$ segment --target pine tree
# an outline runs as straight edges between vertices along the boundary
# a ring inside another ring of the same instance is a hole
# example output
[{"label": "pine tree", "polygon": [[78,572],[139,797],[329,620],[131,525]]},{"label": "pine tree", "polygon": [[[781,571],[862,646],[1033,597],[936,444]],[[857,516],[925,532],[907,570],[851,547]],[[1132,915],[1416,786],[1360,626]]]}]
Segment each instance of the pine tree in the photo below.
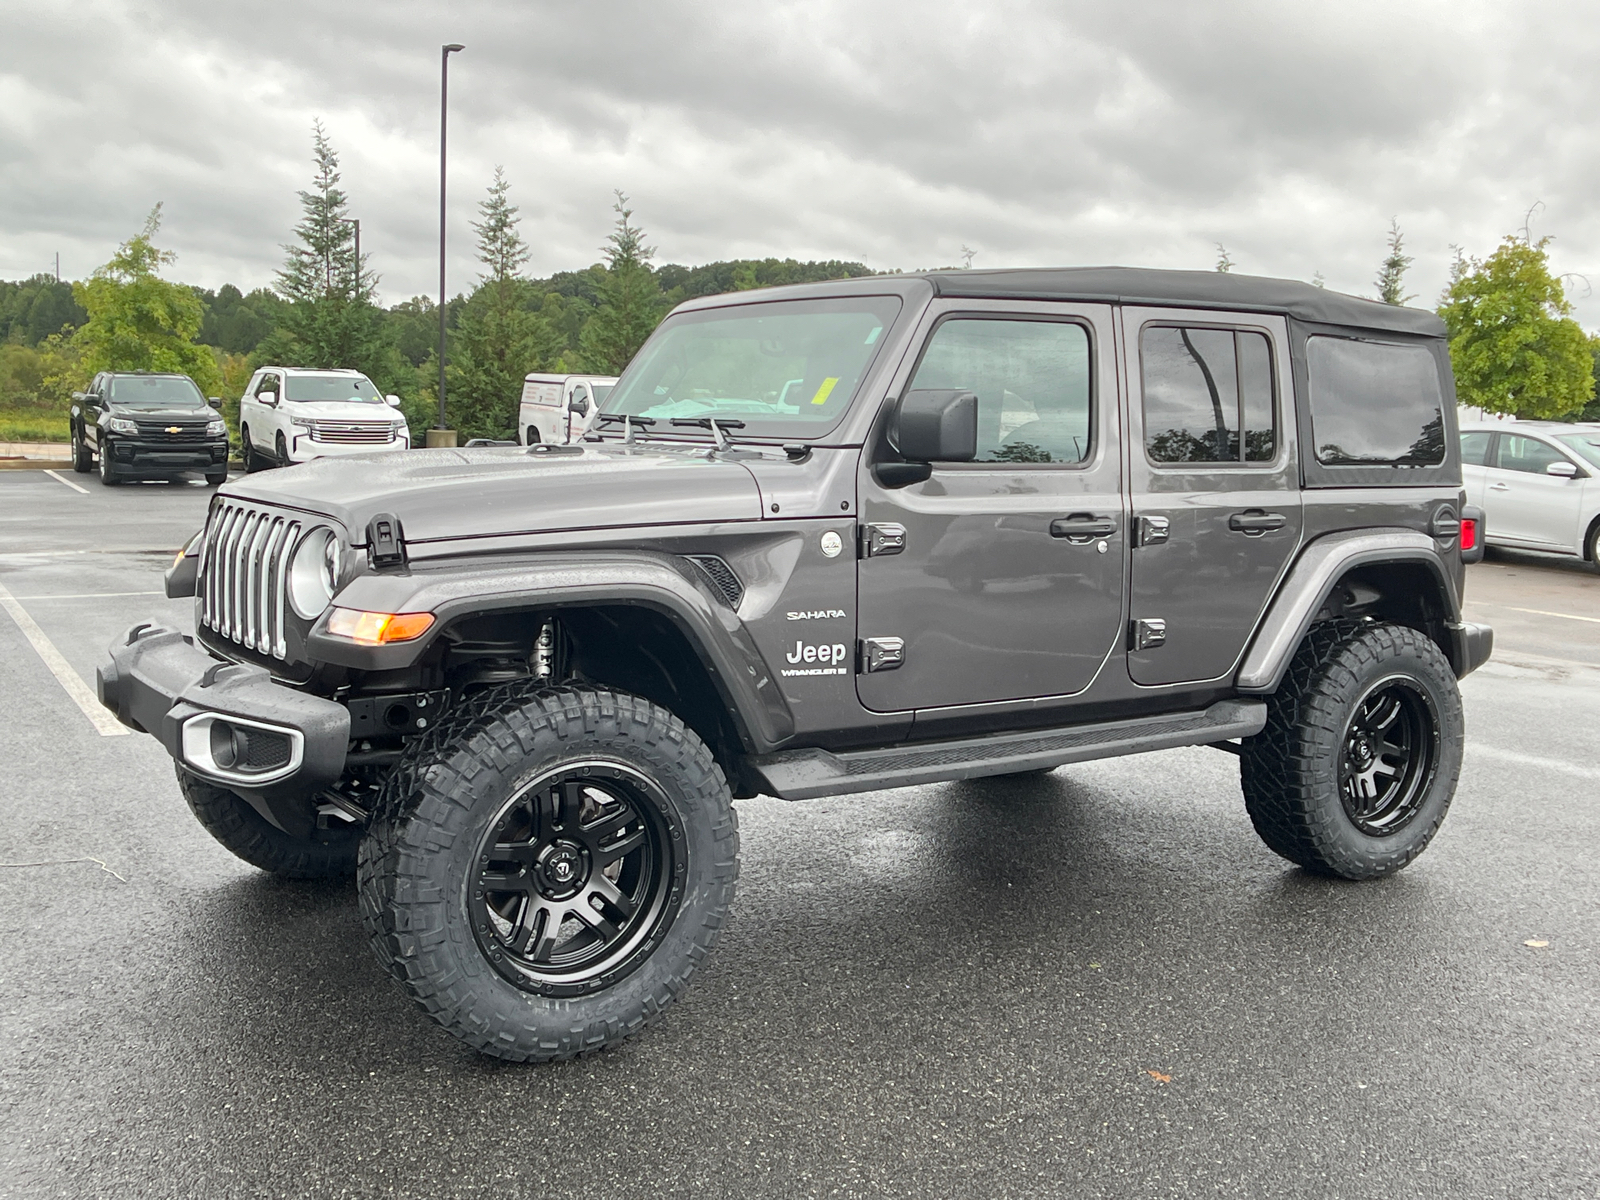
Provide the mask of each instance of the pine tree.
[{"label": "pine tree", "polygon": [[1216,243],[1218,257],[1215,270],[1220,273],[1230,273],[1234,265],[1233,261],[1225,247],[1221,242]]},{"label": "pine tree", "polygon": [[286,262],[277,275],[278,291],[289,301],[280,328],[261,343],[254,357],[275,365],[361,369],[386,389],[398,386],[399,361],[380,310],[374,304],[376,277],[366,270],[365,255],[357,262],[354,247],[354,231],[348,215],[348,196],[340,186],[339,157],[319,119],[313,126],[313,188],[299,193],[303,216],[294,231],[299,243],[285,245]]},{"label": "pine tree", "polygon": [[632,210],[628,206],[628,198],[619,189],[614,210],[619,215],[606,247],[607,266],[597,288],[601,305],[584,326],[580,341],[581,355],[588,370],[606,374],[619,375],[662,319],[664,306],[657,278],[647,262],[656,251],[644,244],[644,231],[631,225]]},{"label": "pine tree", "polygon": [[[509,183],[498,166],[486,199],[479,204],[481,219],[472,224],[478,235],[478,258],[486,266],[477,289],[466,303],[452,339],[447,374],[447,403],[453,425],[465,437],[514,438],[515,421],[525,373],[547,366],[561,348],[559,340],[542,314],[526,307],[533,297],[521,270],[531,255],[519,232],[518,208],[509,202]],[[437,357],[432,362],[436,377]]]},{"label": "pine tree", "polygon": [[1388,254],[1381,265],[1375,284],[1378,291],[1378,297],[1383,303],[1395,306],[1402,306],[1415,297],[1403,293],[1403,276],[1414,258],[1403,254],[1403,238],[1396,219],[1392,219],[1388,243]]}]

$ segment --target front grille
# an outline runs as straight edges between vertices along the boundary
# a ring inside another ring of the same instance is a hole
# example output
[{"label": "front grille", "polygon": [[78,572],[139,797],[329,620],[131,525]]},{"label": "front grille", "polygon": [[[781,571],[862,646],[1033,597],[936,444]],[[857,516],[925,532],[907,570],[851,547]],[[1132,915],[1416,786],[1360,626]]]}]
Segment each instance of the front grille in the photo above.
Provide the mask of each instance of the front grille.
[{"label": "front grille", "polygon": [[310,437],[313,442],[332,444],[389,444],[396,440],[395,428],[388,422],[381,423],[367,422],[353,423],[314,421],[309,426]]},{"label": "front grille", "polygon": [[209,422],[200,423],[136,420],[137,436],[142,441],[153,443],[182,444],[202,443],[210,440],[207,430]]},{"label": "front grille", "polygon": [[288,655],[285,635],[288,560],[304,529],[299,519],[254,506],[225,500],[213,508],[204,543],[197,586],[201,599],[201,624],[240,646],[283,659]]},{"label": "front grille", "polygon": [[742,583],[730,566],[720,557],[711,555],[686,556],[701,570],[717,592],[724,598],[730,608],[737,609],[744,591]]}]

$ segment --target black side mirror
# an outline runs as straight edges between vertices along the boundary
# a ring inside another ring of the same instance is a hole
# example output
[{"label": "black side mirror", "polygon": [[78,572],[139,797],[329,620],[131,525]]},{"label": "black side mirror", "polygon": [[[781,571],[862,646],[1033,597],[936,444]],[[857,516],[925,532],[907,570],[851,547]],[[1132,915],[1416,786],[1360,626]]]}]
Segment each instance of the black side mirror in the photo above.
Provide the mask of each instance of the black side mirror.
[{"label": "black side mirror", "polygon": [[214,409],[219,410],[222,405],[222,401],[220,397],[207,397],[207,404]]},{"label": "black side mirror", "polygon": [[575,414],[581,416],[586,416],[589,411],[589,405],[587,399],[582,397],[577,397],[571,402],[570,411]]},{"label": "black side mirror", "polygon": [[977,396],[974,392],[950,389],[908,391],[900,400],[893,419],[892,438],[903,457],[912,462],[931,463],[972,461],[977,455]]}]

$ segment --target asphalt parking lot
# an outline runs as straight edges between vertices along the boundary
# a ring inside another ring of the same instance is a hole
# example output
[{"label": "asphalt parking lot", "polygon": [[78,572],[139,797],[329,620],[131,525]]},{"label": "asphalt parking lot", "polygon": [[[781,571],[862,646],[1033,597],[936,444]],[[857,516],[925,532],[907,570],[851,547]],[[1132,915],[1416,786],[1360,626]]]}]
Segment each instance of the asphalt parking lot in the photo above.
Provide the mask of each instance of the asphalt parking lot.
[{"label": "asphalt parking lot", "polygon": [[1591,1196],[1600,1194],[1600,779],[1600,576],[1582,565],[1504,554],[1470,572],[1471,615],[1499,628],[1498,658],[1464,683],[1471,743],[1454,811],[1428,853],[1394,879],[1354,886],[1308,877],[1267,852],[1247,823],[1231,756],[1199,748],[1065,768],[1043,779],[929,786],[812,803],[740,802],[744,868],[736,914],[713,961],[666,1020],[618,1050],[577,1063],[525,1068],[480,1059],[417,1014],[368,953],[351,885],[280,884],[212,843],[178,798],[168,757],[150,738],[98,733],[25,634],[30,624],[85,681],[111,638],[139,619],[190,625],[190,603],[160,596],[160,572],[202,519],[210,488],[160,485],[104,489],[85,476],[0,472],[0,1032],[0,1194],[22,1196],[1327,1196]]}]

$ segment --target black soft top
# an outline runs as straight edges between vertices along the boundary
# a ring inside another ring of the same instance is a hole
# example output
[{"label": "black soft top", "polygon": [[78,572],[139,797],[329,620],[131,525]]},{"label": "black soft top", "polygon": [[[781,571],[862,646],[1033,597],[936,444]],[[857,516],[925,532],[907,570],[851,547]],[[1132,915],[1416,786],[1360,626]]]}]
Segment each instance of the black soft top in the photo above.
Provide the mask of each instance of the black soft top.
[{"label": "black soft top", "polygon": [[1075,299],[1155,306],[1188,306],[1279,313],[1310,323],[1443,337],[1446,328],[1438,316],[1424,309],[1393,306],[1296,281],[1213,271],[1187,271],[1116,267],[992,269],[916,273],[934,286],[937,295],[948,297],[1053,300]]}]

